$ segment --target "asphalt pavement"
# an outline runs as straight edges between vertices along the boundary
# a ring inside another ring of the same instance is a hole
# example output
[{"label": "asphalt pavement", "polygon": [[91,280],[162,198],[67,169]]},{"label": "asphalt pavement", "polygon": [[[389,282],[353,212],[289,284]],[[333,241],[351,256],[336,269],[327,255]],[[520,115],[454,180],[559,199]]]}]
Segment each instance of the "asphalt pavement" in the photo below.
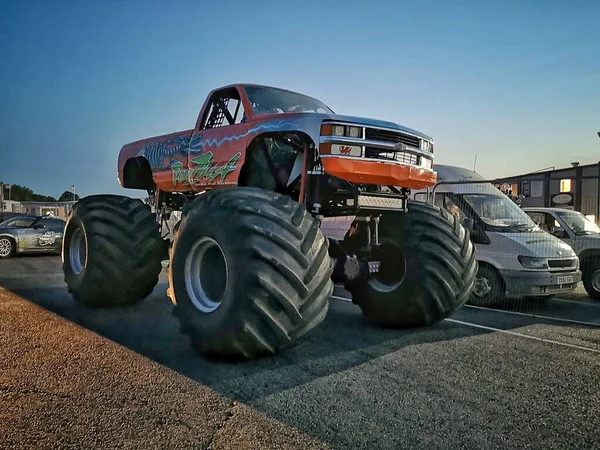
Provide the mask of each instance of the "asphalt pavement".
[{"label": "asphalt pavement", "polygon": [[[216,448],[218,442],[233,448],[308,448],[322,446],[343,449],[571,449],[597,448],[600,417],[600,303],[570,298],[502,305],[506,310],[464,307],[449,319],[431,327],[406,330],[380,329],[365,322],[359,309],[346,300],[347,292],[336,288],[326,320],[305,341],[281,355],[243,363],[221,363],[205,359],[192,349],[171,314],[164,274],[152,295],[137,306],[125,309],[91,310],[75,303],[66,292],[58,257],[21,257],[0,261],[0,286],[26,300],[0,292],[3,325],[0,337],[0,394],[4,408],[0,410],[0,441],[12,435],[12,442],[33,442],[31,436],[73,443],[74,447],[98,434],[102,447],[114,446]],[[65,404],[64,413],[53,414],[49,401]],[[238,439],[262,437],[266,440],[250,445]],[[58,394],[71,397],[44,397],[54,385]],[[77,334],[85,343],[70,343],[69,336]],[[231,413],[243,409],[245,416]],[[68,441],[73,434],[81,440]]]}]

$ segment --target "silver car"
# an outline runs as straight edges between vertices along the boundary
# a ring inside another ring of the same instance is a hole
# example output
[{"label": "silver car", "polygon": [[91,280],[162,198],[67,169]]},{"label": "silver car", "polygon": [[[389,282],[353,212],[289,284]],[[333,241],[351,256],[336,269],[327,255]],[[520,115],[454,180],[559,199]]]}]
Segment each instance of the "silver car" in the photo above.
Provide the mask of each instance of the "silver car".
[{"label": "silver car", "polygon": [[0,223],[0,259],[9,257],[16,253],[61,253],[62,241],[66,222],[60,218],[26,215],[17,216]]}]

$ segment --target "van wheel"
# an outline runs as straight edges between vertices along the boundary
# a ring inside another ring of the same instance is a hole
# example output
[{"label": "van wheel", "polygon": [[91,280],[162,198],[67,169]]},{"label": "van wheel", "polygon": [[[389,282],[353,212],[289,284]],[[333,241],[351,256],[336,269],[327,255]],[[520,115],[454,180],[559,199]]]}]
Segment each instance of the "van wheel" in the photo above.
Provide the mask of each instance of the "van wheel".
[{"label": "van wheel", "polygon": [[480,306],[491,306],[499,304],[504,300],[506,291],[504,283],[501,277],[496,269],[486,266],[480,266],[477,275],[474,288],[470,297],[467,303],[471,305]]},{"label": "van wheel", "polygon": [[586,268],[583,274],[583,283],[584,287],[590,298],[596,300],[600,300],[600,267]]}]

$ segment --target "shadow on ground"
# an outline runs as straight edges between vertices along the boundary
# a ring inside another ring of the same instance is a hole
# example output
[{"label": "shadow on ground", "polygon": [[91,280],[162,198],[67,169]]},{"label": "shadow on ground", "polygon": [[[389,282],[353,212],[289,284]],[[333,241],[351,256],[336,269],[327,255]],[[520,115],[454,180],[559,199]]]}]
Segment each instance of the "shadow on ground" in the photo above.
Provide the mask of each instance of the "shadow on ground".
[{"label": "shadow on ground", "polygon": [[472,336],[486,331],[460,327],[449,323],[441,323],[431,327],[406,330],[381,329],[368,324],[357,307],[348,302],[332,300],[326,319],[309,337],[294,347],[274,357],[268,357],[246,362],[229,363],[214,361],[202,357],[190,345],[186,336],[180,334],[178,321],[171,315],[173,307],[164,293],[167,287],[165,283],[159,283],[151,296],[136,306],[128,308],[100,309],[89,309],[73,301],[64,287],[13,288],[11,291],[48,310],[137,352],[184,375],[209,386],[219,392],[240,401],[250,403],[264,397],[308,383],[316,378],[330,375],[368,362],[374,359],[408,346]]}]

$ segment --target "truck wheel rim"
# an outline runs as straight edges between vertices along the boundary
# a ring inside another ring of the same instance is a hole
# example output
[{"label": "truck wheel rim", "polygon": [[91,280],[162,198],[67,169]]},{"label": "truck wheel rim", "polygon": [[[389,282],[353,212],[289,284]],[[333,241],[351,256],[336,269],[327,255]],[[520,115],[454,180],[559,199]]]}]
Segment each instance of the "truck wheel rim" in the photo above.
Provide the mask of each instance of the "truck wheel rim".
[{"label": "truck wheel rim", "polygon": [[85,236],[83,231],[80,227],[72,232],[69,244],[69,260],[72,271],[75,275],[79,275],[83,270],[85,266],[87,257],[87,245]]},{"label": "truck wheel rim", "polygon": [[477,277],[473,291],[473,294],[477,297],[482,299],[488,297],[492,289],[490,282],[487,278],[483,277]]},{"label": "truck wheel rim", "polygon": [[600,292],[600,269],[598,270],[596,270],[592,276],[592,287],[593,287],[595,291]]},{"label": "truck wheel rim", "polygon": [[0,256],[4,257],[9,255],[11,251],[11,243],[8,239],[4,238],[5,239],[0,239]]},{"label": "truck wheel rim", "polygon": [[406,274],[406,260],[403,251],[396,245],[388,243],[380,244],[380,254],[373,257],[380,260],[379,271],[372,276],[368,282],[371,288],[378,292],[389,293],[397,289],[402,283]]},{"label": "truck wheel rim", "polygon": [[226,259],[221,247],[215,240],[209,237],[201,237],[192,247],[186,259],[185,266],[185,282],[188,295],[193,305],[200,311],[204,313],[212,313],[220,306],[228,284],[228,269]]}]

